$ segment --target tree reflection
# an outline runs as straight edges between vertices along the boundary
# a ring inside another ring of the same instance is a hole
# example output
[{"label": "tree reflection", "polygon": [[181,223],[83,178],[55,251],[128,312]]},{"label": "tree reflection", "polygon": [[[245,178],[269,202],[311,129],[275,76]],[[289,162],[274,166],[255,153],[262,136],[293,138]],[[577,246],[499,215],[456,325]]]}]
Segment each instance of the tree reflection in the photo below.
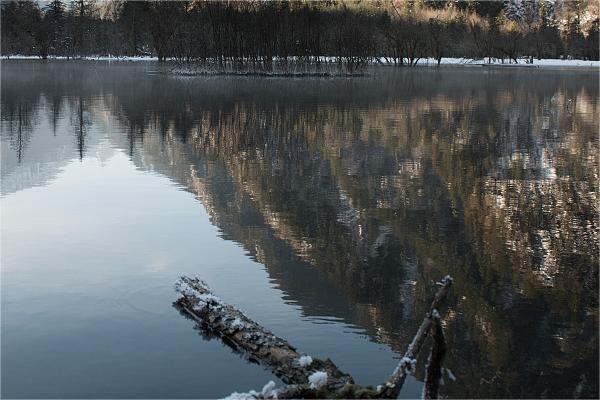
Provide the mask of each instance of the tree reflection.
[{"label": "tree reflection", "polygon": [[8,143],[11,148],[15,153],[19,164],[22,159],[27,146],[31,138],[33,127],[36,123],[37,118],[35,111],[40,100],[38,95],[32,98],[28,98],[22,94],[15,90],[8,90],[7,95],[13,100],[8,102],[2,101],[2,122],[1,127],[3,144]]}]

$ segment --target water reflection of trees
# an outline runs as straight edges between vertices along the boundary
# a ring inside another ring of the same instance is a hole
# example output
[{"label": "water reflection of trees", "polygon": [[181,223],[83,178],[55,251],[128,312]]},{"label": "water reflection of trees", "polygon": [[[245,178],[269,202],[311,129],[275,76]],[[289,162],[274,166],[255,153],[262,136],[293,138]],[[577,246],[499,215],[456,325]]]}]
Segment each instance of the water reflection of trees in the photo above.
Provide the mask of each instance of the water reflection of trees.
[{"label": "water reflection of trees", "polygon": [[[41,99],[38,93],[21,92],[15,87],[10,87],[6,90],[3,90],[3,98],[1,110],[2,118],[0,126],[3,145],[8,144],[14,151],[19,162],[22,158],[28,143],[30,141],[33,128],[36,123],[37,117],[35,112]],[[5,101],[8,97],[9,101]]]},{"label": "water reflection of trees", "polygon": [[[428,282],[448,272],[456,277],[456,298],[447,320],[451,353],[447,364],[461,380],[446,383],[446,392],[451,397],[564,396],[597,394],[598,231],[597,86],[589,75],[566,79],[563,75],[547,72],[536,74],[475,74],[467,87],[458,73],[402,73],[359,81],[207,80],[176,81],[159,78],[136,80],[127,75],[104,72],[100,84],[79,82],[84,98],[69,110],[108,109],[120,123],[123,134],[111,138],[129,153],[137,165],[162,172],[197,194],[224,237],[241,243],[251,256],[262,262],[290,299],[299,303],[308,315],[336,315],[364,328],[371,336],[399,350],[404,348],[427,304]],[[14,125],[17,114],[4,111],[19,108],[6,99],[3,86],[3,114]]]}]

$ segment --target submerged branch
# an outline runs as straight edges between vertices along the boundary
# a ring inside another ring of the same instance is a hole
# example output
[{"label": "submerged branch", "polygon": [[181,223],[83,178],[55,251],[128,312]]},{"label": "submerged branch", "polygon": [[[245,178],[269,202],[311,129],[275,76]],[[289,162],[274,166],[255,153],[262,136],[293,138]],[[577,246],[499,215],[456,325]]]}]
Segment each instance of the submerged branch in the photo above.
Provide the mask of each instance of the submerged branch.
[{"label": "submerged branch", "polygon": [[423,393],[428,398],[435,398],[437,394],[437,384],[441,375],[441,362],[446,349],[438,311],[446,297],[453,280],[448,275],[441,282],[432,304],[420,327],[396,369],[387,381],[375,389],[357,385],[349,374],[342,372],[330,359],[322,360],[301,354],[289,343],[247,317],[244,313],[232,306],[225,303],[213,294],[205,283],[198,279],[183,277],[175,284],[176,291],[183,295],[173,304],[181,313],[196,321],[201,330],[211,333],[221,338],[224,342],[250,359],[260,363],[280,377],[288,385],[276,389],[272,380],[260,392],[234,393],[231,397],[238,398],[396,398],[399,394],[407,374],[415,372],[416,359],[428,335],[432,332],[434,343],[427,372],[426,387]]}]

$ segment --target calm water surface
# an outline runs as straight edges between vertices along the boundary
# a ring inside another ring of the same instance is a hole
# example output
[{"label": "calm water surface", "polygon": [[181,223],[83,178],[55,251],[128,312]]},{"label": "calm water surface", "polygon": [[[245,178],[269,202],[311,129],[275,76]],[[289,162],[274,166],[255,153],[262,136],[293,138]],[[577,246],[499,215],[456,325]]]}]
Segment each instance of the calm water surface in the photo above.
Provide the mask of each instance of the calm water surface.
[{"label": "calm water surface", "polygon": [[[450,350],[445,363],[457,380],[445,376],[442,392],[447,397],[598,397],[598,130],[599,112],[598,71],[460,68],[385,70],[365,79],[176,78],[157,73],[157,64],[3,61],[1,78],[2,274],[1,380],[3,398],[171,398],[216,397],[260,387],[274,376],[217,341],[204,336],[172,307],[174,280],[183,273],[205,279],[216,293],[297,346],[301,351],[332,360],[363,384],[377,384],[391,372],[419,325],[440,277],[450,273],[456,280],[444,323]],[[425,359],[405,387],[403,398],[420,395]]]}]

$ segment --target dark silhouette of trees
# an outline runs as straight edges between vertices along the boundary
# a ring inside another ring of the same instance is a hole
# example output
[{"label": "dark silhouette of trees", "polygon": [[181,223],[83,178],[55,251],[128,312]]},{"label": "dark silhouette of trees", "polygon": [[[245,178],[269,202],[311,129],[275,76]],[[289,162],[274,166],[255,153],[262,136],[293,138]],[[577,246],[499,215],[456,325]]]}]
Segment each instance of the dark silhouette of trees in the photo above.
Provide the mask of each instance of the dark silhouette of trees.
[{"label": "dark silhouette of trees", "polygon": [[44,11],[44,22],[47,26],[47,31],[49,47],[49,51],[53,54],[63,54],[65,48],[67,44],[66,42],[65,25],[66,13],[64,4],[59,0],[53,0],[46,8]]},{"label": "dark silhouette of trees", "polygon": [[161,61],[169,59],[222,72],[237,71],[271,72],[277,70],[295,72],[308,70],[350,73],[360,72],[370,63],[386,60],[396,65],[415,65],[422,58],[430,57],[440,63],[443,57],[464,57],[491,60],[495,58],[515,62],[520,58],[561,58],[598,59],[599,6],[591,0],[575,0],[562,3],[557,0],[511,0],[506,2],[385,0],[368,2],[354,0],[310,1],[295,0],[257,1],[146,1],[116,0],[110,3],[91,0],[75,0],[69,3],[53,0],[42,8],[32,0],[2,2],[2,50],[4,55],[36,55],[46,59],[49,55],[75,57],[99,55],[154,56]]},{"label": "dark silhouette of trees", "polygon": [[148,2],[128,1],[123,3],[117,21],[119,29],[121,30],[129,48],[125,48],[125,54],[133,56],[147,53],[148,48],[142,47],[148,40],[145,27],[148,22],[148,15],[149,7]]},{"label": "dark silhouette of trees", "polygon": [[2,3],[1,21],[2,39],[2,53],[9,54],[22,53],[32,55],[37,55],[35,39],[35,33],[36,23],[39,22],[40,14],[40,10],[37,4],[31,1],[18,1],[14,2]]}]

